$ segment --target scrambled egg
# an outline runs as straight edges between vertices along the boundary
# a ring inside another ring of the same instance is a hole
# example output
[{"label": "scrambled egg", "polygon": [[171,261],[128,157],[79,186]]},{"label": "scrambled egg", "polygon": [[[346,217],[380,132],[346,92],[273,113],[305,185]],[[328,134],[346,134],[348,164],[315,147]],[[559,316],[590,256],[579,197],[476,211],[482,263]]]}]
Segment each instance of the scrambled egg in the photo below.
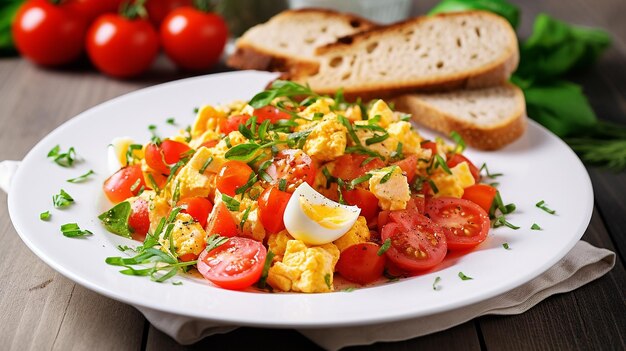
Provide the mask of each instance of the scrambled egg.
[{"label": "scrambled egg", "polygon": [[205,105],[199,109],[194,123],[191,129],[191,134],[192,138],[196,138],[200,136],[207,131],[218,131],[220,121],[225,119],[227,115],[225,111],[220,108],[216,108],[210,105]]},{"label": "scrambled egg", "polygon": [[357,220],[350,230],[345,234],[341,237],[333,242],[341,252],[350,246],[357,244],[362,243],[369,241],[370,237],[370,231],[367,225],[367,222],[364,216],[359,216]]},{"label": "scrambled egg", "polygon": [[307,247],[302,241],[296,240],[288,240],[282,262],[277,262],[270,268],[267,279],[267,283],[275,289],[285,291],[303,292],[308,293],[328,292],[333,291],[333,278],[334,268],[339,256],[339,251],[335,245],[331,244],[315,247]]},{"label": "scrambled egg", "polygon": [[283,230],[277,233],[270,234],[267,241],[268,249],[272,251],[275,255],[274,258],[274,262],[282,261],[283,257],[285,253],[287,244],[289,240],[294,240],[287,230]]},{"label": "scrambled egg", "polygon": [[216,174],[210,172],[217,172],[217,168],[211,162],[204,173],[199,172],[212,155],[208,148],[200,147],[186,165],[180,170],[171,183],[171,190],[173,194],[175,186],[179,186],[180,199],[191,197],[208,197],[213,190],[213,182]]},{"label": "scrambled egg", "polygon": [[379,125],[384,128],[388,127],[391,123],[396,121],[397,119],[393,112],[389,107],[384,101],[379,99],[372,105],[368,113],[368,119],[374,118],[378,115],[380,116],[380,120]]},{"label": "scrambled egg", "polygon": [[421,136],[417,132],[413,130],[412,125],[408,122],[404,121],[392,122],[388,127],[387,130],[391,138],[395,139],[403,144],[403,150],[406,150],[407,153],[414,153],[421,148],[420,144],[422,140]]},{"label": "scrambled egg", "polygon": [[177,256],[183,259],[192,260],[198,256],[206,246],[206,233],[199,223],[194,220],[191,215],[184,213],[178,213],[175,219],[173,228],[170,234],[170,238],[165,238],[166,231],[164,230],[159,239],[159,243],[162,245],[161,250],[168,253],[170,249],[170,243],[173,243]]},{"label": "scrambled egg", "polygon": [[[410,189],[406,178],[399,167],[395,166],[391,166],[369,172],[373,175],[369,180],[369,187],[371,192],[378,198],[381,209],[386,210],[401,210],[406,208],[407,203],[410,199]],[[387,181],[383,181],[385,177]]]},{"label": "scrambled egg", "polygon": [[326,117],[312,128],[311,132],[307,138],[303,148],[304,152],[320,161],[329,161],[343,155],[345,149],[347,144],[346,127],[339,122],[335,117],[334,114],[329,114],[328,118]]},{"label": "scrambled egg", "polygon": [[457,166],[450,168],[451,174],[446,173],[442,170],[438,171],[431,176],[431,178],[439,190],[435,195],[435,197],[448,196],[459,198],[463,197],[464,188],[474,185],[475,182],[473,177],[466,162],[460,162]]},{"label": "scrambled egg", "polygon": [[334,105],[334,100],[330,98],[320,98],[310,105],[305,108],[299,115],[307,119],[312,120],[316,113],[321,113],[325,115],[329,114],[332,111],[330,107]]},{"label": "scrambled egg", "polygon": [[[398,144],[398,140],[389,133],[389,137],[381,142],[371,144],[367,146],[371,150],[376,152],[385,158],[389,158],[396,149]],[[354,130],[359,140],[362,145],[367,145],[367,140],[377,135],[381,135],[381,132],[376,132],[369,130],[359,128],[359,129]],[[364,121],[356,124],[368,124]]]}]

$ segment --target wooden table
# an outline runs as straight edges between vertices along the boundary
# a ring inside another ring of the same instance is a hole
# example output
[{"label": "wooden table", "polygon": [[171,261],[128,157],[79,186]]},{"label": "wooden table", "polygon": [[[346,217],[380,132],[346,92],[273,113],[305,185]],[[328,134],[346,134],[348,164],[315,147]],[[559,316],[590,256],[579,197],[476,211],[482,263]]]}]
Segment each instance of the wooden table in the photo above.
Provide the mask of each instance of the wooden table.
[{"label": "wooden table", "polygon": [[[223,347],[258,349],[318,349],[315,345],[293,330],[242,328],[228,334],[210,337],[195,345],[185,348],[154,328],[132,307],[99,295],[73,283],[48,267],[23,244],[12,227],[8,214],[5,193],[0,194],[0,349],[23,350],[64,350],[73,349],[104,350],[213,349]],[[626,349],[626,314],[624,257],[626,253],[626,174],[588,167],[593,183],[596,202],[591,224],[583,238],[594,245],[616,251],[619,257],[615,268],[607,275],[573,292],[552,297],[522,315],[504,317],[492,316],[481,317],[446,331],[402,342],[376,344],[371,348],[385,350],[418,349],[422,350],[535,349],[587,350],[592,349]],[[111,80],[97,73],[86,63],[76,69],[51,71],[40,69],[19,58],[0,59],[0,159],[21,159],[37,141],[59,125],[84,110],[116,96],[144,87],[182,77],[163,58],[145,78],[132,81]],[[593,106],[601,118],[626,124],[626,22],[622,18],[626,12],[626,0],[569,0],[523,2],[523,22],[519,32],[523,35],[530,33],[533,17],[542,10],[569,22],[603,27],[613,33],[614,44],[595,69],[577,76],[575,80],[583,84]],[[422,13],[432,6],[433,1],[416,1],[416,13]]]}]

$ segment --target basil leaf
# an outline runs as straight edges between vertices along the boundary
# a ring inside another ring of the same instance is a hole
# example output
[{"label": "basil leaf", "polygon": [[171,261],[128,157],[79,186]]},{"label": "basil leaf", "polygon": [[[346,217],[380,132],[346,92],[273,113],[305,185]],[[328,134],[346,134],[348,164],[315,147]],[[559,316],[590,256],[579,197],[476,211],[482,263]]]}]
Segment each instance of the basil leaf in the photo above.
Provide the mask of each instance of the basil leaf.
[{"label": "basil leaf", "polygon": [[244,144],[240,144],[235,146],[228,150],[225,154],[225,158],[229,160],[235,160],[240,161],[247,162],[253,159],[256,153],[259,149],[260,145],[253,143],[246,143]]},{"label": "basil leaf", "polygon": [[108,231],[113,233],[124,237],[131,238],[131,229],[128,224],[128,220],[131,213],[131,205],[127,200],[116,205],[107,211],[98,216]]}]

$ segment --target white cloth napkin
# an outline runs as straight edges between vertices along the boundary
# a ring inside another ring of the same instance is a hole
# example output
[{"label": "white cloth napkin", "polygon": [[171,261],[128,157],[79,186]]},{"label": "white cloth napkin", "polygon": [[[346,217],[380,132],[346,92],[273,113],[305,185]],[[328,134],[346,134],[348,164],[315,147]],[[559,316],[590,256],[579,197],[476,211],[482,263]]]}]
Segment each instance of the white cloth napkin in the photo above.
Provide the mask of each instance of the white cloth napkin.
[{"label": "white cloth napkin", "polygon": [[[608,250],[595,247],[584,241],[579,241],[565,257],[544,273],[526,284],[501,295],[479,303],[455,310],[426,317],[368,326],[333,328],[305,329],[297,330],[303,335],[327,350],[337,350],[347,346],[372,344],[381,341],[401,341],[451,328],[481,315],[505,315],[520,314],[531,308],[549,296],[574,290],[604,275],[613,268],[616,258],[615,254]],[[225,325],[214,322],[170,314],[142,307],[136,307],[152,325],[182,344],[191,344],[211,335],[230,332],[239,326]],[[0,188],[8,193],[10,181],[19,164],[17,161],[2,161],[0,165]]]}]

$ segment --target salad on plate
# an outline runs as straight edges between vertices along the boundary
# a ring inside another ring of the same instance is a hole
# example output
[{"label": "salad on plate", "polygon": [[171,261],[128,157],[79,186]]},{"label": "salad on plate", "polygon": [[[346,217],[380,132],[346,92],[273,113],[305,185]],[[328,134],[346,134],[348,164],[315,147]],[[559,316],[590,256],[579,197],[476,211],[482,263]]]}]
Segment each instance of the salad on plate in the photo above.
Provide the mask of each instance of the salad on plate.
[{"label": "salad on plate", "polygon": [[451,134],[452,143],[446,143],[442,138],[424,139],[410,122],[410,116],[395,111],[383,100],[349,103],[339,93],[333,97],[318,95],[305,86],[279,80],[248,102],[239,101],[217,106],[207,105],[200,108],[192,125],[167,138],[154,134],[151,140],[140,144],[129,138],[115,138],[108,147],[108,160],[112,175],[104,182],[103,191],[113,206],[99,217],[108,231],[143,242],[135,248],[123,247],[128,256],[107,258],[106,263],[121,267],[124,274],[146,276],[160,282],[194,268],[213,285],[232,290],[257,289],[288,292],[321,293],[335,290],[338,280],[367,285],[418,274],[437,267],[450,251],[465,253],[485,240],[491,226],[510,225],[502,216],[514,210],[511,205],[504,206],[496,187],[481,182],[480,169],[462,154],[466,146],[456,133]]}]

